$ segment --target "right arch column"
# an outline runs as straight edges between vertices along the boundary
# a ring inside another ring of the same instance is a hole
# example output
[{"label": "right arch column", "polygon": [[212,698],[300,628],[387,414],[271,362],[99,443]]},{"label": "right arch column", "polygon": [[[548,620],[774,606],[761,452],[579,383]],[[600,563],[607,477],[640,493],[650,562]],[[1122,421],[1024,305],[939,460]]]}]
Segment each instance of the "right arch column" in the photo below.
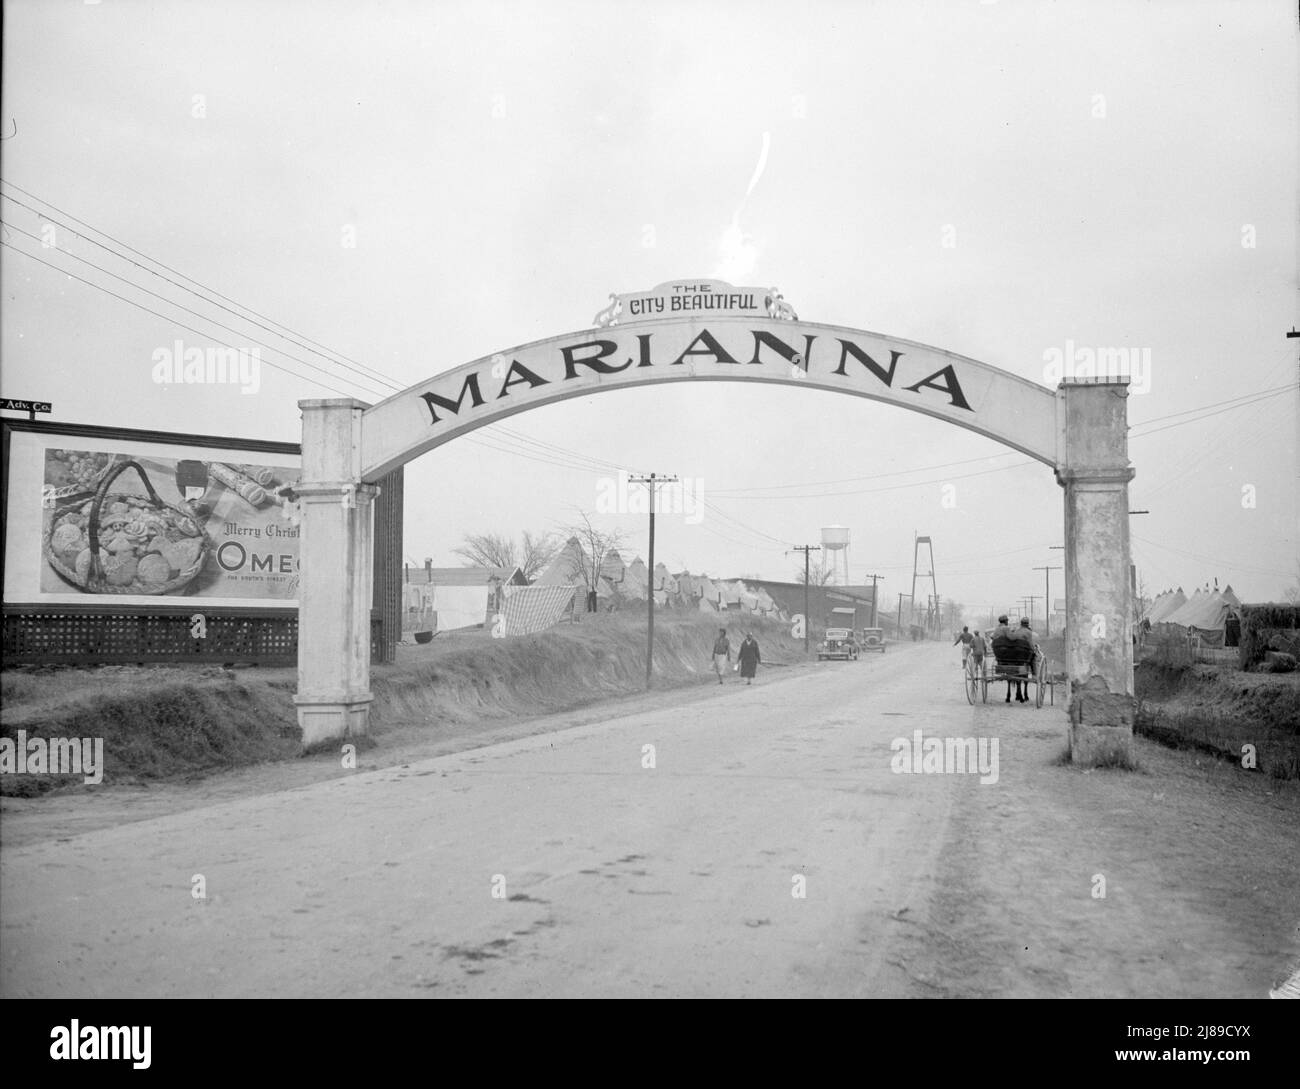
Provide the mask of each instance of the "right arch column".
[{"label": "right arch column", "polygon": [[1069,380],[1058,387],[1059,444],[1056,477],[1064,489],[1066,627],[1065,651],[1068,686],[1069,745],[1072,761],[1088,766],[1131,765],[1135,700],[1133,666],[1133,635],[1128,482],[1135,476],[1127,454],[1127,380]]}]

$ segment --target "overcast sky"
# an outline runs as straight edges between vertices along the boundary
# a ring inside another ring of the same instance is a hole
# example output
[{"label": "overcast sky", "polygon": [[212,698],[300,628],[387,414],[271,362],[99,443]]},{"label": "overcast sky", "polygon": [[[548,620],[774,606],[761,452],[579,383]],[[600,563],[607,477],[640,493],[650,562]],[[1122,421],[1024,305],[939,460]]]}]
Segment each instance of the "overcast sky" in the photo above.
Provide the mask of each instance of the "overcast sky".
[{"label": "overcast sky", "polygon": [[[471,359],[588,325],[610,295],[703,275],[780,288],[802,317],[935,344],[1045,384],[1047,363],[1068,347],[1127,348],[1149,372],[1129,402],[1132,463],[1133,555],[1149,591],[1229,581],[1245,600],[1276,598],[1297,578],[1297,341],[1284,338],[1297,320],[1297,28],[1294,2],[926,2],[383,3],[288,0],[193,2],[16,0],[5,5],[3,148],[3,396],[52,399],[57,420],[298,442],[298,399],[346,394],[372,401]],[[1062,496],[1049,470],[990,440],[892,405],[783,386],[688,384],[619,391],[544,407],[435,450],[407,467],[405,555],[448,566],[464,533],[557,529],[586,512],[644,554],[645,518],[596,514],[607,466],[681,475],[703,491],[703,515],[661,517],[656,554],[676,570],[789,579],[801,561],[784,551],[834,523],[850,527],[852,575],[884,574],[884,601],[910,589],[913,533],[932,536],[939,593],[982,610],[1044,592],[1040,565],[1060,563]],[[364,376],[226,313],[68,232],[68,214],[368,369]],[[154,383],[154,352],[177,341],[263,346],[259,390]],[[158,318],[44,265],[26,253],[168,315]]]}]

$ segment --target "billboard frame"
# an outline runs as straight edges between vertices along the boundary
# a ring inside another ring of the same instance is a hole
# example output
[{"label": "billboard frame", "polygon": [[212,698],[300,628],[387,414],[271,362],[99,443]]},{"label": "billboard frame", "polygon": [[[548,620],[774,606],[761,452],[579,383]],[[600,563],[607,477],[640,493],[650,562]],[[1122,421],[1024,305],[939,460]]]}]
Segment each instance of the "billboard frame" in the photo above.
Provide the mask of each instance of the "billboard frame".
[{"label": "billboard frame", "polygon": [[[198,598],[181,603],[160,599],[157,604],[116,603],[109,599],[71,603],[3,600],[4,664],[176,663],[251,662],[267,665],[293,665],[296,661],[298,607],[279,605],[208,605]],[[253,454],[271,454],[301,458],[301,446],[297,443],[43,420],[0,417],[0,449],[3,453],[3,470],[0,474],[0,586],[3,582],[9,539],[11,437],[17,432],[81,439],[247,451]],[[402,475],[400,470],[386,481],[389,503],[385,519],[376,518],[375,605],[371,612],[371,645],[373,662],[391,662],[400,636],[400,614],[389,620],[388,598],[397,596],[387,585],[393,568],[400,568],[402,505]],[[189,635],[191,617],[200,614],[224,637],[195,639]]]}]

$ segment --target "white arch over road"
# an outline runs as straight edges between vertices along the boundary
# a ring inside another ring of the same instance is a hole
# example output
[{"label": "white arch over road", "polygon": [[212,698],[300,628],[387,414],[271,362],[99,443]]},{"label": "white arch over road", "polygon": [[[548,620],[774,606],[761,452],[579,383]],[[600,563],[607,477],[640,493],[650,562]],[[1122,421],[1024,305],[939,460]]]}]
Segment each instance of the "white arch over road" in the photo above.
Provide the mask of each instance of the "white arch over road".
[{"label": "white arch over road", "polygon": [[744,381],[813,388],[869,398],[941,419],[996,440],[1054,467],[1059,459],[1055,392],[979,361],[912,341],[831,325],[740,317],[717,317],[646,322],[563,334],[483,357],[433,377],[363,411],[361,462],[362,479],[371,482],[421,454],[481,426],[545,404],[608,390],[671,382]]},{"label": "white arch over road", "polygon": [[298,712],[305,747],[368,730],[373,499],[378,479],[420,455],[486,424],[563,400],[609,390],[672,382],[746,381],[820,389],[897,405],[976,432],[1051,466],[1064,490],[1066,630],[1070,750],[1084,764],[1129,761],[1134,707],[1128,513],[1127,380],[1065,381],[1054,391],[987,364],[930,346],[862,330],[769,317],[721,316],[645,320],[567,333],[489,355],[434,376],[372,407],[352,399],[304,400],[302,453]]}]

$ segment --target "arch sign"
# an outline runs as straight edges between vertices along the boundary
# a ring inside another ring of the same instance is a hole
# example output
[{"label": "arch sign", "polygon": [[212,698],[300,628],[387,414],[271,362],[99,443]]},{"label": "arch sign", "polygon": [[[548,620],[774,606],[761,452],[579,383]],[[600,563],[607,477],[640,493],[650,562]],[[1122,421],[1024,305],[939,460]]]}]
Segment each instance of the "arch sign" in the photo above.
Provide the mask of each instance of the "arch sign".
[{"label": "arch sign", "polygon": [[298,716],[306,745],[366,732],[368,724],[371,543],[371,505],[378,479],[421,454],[489,423],[561,400],[617,389],[676,382],[744,381],[819,389],[889,403],[974,431],[1053,467],[1065,497],[1066,658],[1071,750],[1076,762],[1101,763],[1129,758],[1134,707],[1128,517],[1127,378],[1071,380],[1053,390],[981,362],[919,343],[855,329],[804,322],[775,289],[739,287],[715,280],[671,282],[641,293],[614,295],[589,328],[503,350],[435,375],[374,406],[349,399],[303,400],[301,512]]}]

